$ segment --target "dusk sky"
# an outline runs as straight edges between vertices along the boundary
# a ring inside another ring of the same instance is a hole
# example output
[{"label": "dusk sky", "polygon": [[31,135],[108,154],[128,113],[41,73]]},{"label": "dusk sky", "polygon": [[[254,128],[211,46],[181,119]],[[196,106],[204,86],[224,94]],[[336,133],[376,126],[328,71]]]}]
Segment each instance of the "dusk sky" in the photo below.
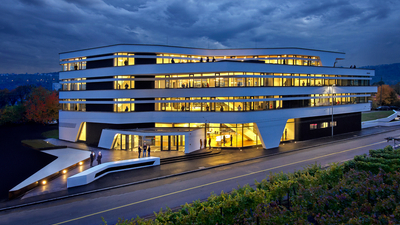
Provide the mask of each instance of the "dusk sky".
[{"label": "dusk sky", "polygon": [[357,0],[353,1],[319,0],[281,0],[277,1],[255,0],[132,0],[0,0],[0,73],[21,73],[54,72],[60,70],[58,53],[68,51],[114,44],[154,44],[206,48],[252,48],[297,47],[346,52],[346,59],[337,65],[341,66],[358,65],[356,66],[387,64],[400,62],[400,0]]}]

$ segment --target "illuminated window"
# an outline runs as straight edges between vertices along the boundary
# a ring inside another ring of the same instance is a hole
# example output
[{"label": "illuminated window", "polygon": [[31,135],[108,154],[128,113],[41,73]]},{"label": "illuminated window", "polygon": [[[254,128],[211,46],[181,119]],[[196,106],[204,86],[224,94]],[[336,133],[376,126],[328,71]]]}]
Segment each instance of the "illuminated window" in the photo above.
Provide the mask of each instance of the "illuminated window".
[{"label": "illuminated window", "polygon": [[337,121],[332,121],[334,122],[330,122],[330,126],[332,127],[333,125],[333,127],[337,126]]},{"label": "illuminated window", "polygon": [[86,141],[86,123],[85,121],[82,125],[81,130],[79,137],[79,140],[82,141]]},{"label": "illuminated window", "polygon": [[321,123],[321,128],[327,128],[328,126],[328,122],[325,122]]},{"label": "illuminated window", "polygon": [[316,124],[310,124],[310,130],[313,130],[318,128],[318,125]]}]

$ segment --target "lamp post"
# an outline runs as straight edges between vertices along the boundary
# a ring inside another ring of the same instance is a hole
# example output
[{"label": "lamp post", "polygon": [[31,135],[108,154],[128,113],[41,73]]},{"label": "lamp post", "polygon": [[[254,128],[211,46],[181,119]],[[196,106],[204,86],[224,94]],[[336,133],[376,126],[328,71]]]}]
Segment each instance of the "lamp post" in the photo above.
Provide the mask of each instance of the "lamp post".
[{"label": "lamp post", "polygon": [[332,113],[331,118],[331,135],[333,138],[334,130],[333,115],[333,108],[334,104],[333,100],[334,102],[333,95],[333,88],[335,85],[336,84],[332,84],[331,89],[331,94],[332,104],[331,115]]}]

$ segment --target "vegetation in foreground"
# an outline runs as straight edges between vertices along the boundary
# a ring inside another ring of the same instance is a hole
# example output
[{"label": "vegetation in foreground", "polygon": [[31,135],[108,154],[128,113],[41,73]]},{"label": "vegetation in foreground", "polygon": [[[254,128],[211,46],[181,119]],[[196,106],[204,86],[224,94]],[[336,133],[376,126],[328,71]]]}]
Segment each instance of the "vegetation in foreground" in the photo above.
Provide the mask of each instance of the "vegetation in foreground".
[{"label": "vegetation in foreground", "polygon": [[400,166],[400,150],[394,150],[390,145],[383,149],[375,150],[370,150],[369,155],[357,156],[352,160],[341,165],[333,164],[326,170],[315,164],[295,173],[283,174],[271,174],[268,180],[257,181],[255,189],[247,185],[234,190],[230,193],[212,194],[205,202],[195,201],[190,204],[186,204],[178,211],[173,212],[170,208],[155,214],[155,219],[149,220],[138,218],[129,220],[119,219],[117,224],[121,225],[136,224],[400,224],[400,194],[399,190],[400,176],[399,170]]},{"label": "vegetation in foreground", "polygon": [[390,111],[378,111],[374,112],[362,113],[362,122],[367,121],[374,120],[387,117],[393,114],[394,113],[391,109]]}]

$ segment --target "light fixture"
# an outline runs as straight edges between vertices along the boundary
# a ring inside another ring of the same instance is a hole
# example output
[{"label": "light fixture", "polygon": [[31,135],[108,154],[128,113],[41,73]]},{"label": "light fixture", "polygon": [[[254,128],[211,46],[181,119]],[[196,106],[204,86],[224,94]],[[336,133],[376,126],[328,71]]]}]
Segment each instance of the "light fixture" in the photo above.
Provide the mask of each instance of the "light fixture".
[{"label": "light fixture", "polygon": [[67,172],[67,170],[65,169],[61,172],[64,174],[68,173]]},{"label": "light fixture", "polygon": [[44,179],[41,183],[43,184],[41,185],[46,185],[47,181],[45,180]]},{"label": "light fixture", "polygon": [[83,164],[82,160],[80,163],[79,161],[79,165],[83,165]]}]

